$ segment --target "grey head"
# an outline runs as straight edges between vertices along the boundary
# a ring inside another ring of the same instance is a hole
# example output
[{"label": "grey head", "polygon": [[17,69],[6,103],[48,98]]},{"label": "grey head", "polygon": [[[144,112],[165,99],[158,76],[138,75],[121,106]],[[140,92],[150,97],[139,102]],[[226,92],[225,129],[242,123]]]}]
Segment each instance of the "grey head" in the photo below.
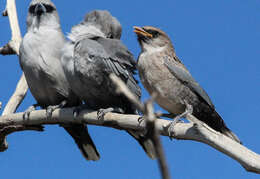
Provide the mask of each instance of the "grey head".
[{"label": "grey head", "polygon": [[170,39],[166,33],[159,29],[151,26],[147,26],[141,27],[134,26],[134,31],[137,35],[137,38],[140,45],[143,51],[145,51],[152,48],[169,47],[172,49],[173,49],[173,47]]},{"label": "grey head", "polygon": [[28,31],[31,30],[35,31],[41,27],[47,26],[49,28],[58,28],[59,30],[60,26],[59,18],[55,5],[49,0],[32,0],[29,7],[28,11],[27,20],[27,29]]},{"label": "grey head", "polygon": [[122,31],[122,28],[120,22],[107,11],[105,10],[95,10],[87,14],[86,15],[84,19],[83,24],[89,24],[93,25],[99,29],[105,34],[105,37],[109,38],[120,39]]}]

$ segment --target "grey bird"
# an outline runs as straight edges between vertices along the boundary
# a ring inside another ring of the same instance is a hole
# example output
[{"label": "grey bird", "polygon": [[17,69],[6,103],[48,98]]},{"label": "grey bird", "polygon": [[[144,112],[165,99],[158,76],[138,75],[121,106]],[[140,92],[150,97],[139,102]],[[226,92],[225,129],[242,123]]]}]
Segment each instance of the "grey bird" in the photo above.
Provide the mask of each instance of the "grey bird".
[{"label": "grey bird", "polygon": [[[95,10],[87,14],[83,22],[73,27],[71,32],[68,36],[72,43],[66,45],[63,50],[64,54],[62,58],[62,62],[66,75],[70,82],[72,90],[84,101],[87,107],[98,111],[98,118],[102,119],[107,112],[118,112],[126,114],[138,114],[136,107],[124,96],[116,93],[116,87],[110,79],[109,74],[113,73],[123,80],[136,97],[140,98],[141,94],[140,88],[134,76],[136,69],[136,61],[133,56],[120,40],[121,34],[121,26],[117,19],[112,16],[108,11]],[[156,157],[154,147],[152,141],[146,135],[132,131],[126,131],[131,135],[139,142],[149,157],[153,159]]]},{"label": "grey bird", "polygon": [[[30,4],[27,19],[27,31],[21,43],[20,50],[20,65],[24,73],[30,90],[37,102],[37,105],[47,110],[47,117],[51,116],[52,111],[59,107],[70,107],[80,105],[81,103],[80,99],[73,93],[65,76],[61,63],[61,50],[66,41],[61,29],[58,14],[55,5],[49,0],[33,0]],[[86,126],[82,124],[70,124],[62,127],[72,136],[84,157],[88,160],[99,160],[99,154],[89,134]]]},{"label": "grey bird", "polygon": [[221,117],[216,111],[212,102],[207,94],[200,85],[196,82],[187,69],[176,55],[175,51],[170,39],[166,33],[157,28],[149,26],[142,27],[134,27],[134,31],[137,35],[138,41],[141,47],[141,52],[138,59],[138,68],[141,81],[144,86],[150,94],[157,93],[156,101],[160,106],[172,114],[177,115],[177,118],[183,117],[189,112],[215,130],[223,134],[240,143],[241,143],[237,136],[228,128]]}]

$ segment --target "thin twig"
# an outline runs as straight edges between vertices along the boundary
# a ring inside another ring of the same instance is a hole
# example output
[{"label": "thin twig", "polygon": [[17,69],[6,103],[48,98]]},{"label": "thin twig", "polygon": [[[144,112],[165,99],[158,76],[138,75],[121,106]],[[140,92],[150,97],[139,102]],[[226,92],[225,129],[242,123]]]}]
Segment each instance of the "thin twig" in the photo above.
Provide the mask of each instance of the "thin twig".
[{"label": "thin twig", "polygon": [[127,87],[121,79],[116,76],[116,75],[112,73],[111,75],[110,73],[110,78],[117,87],[117,92],[124,94],[143,114],[145,110],[144,106],[134,94],[133,96],[133,94]]},{"label": "thin twig", "polygon": [[153,109],[153,100],[148,100],[145,106],[146,110],[145,114],[147,119],[147,123],[148,135],[149,133],[152,137],[153,145],[154,143],[158,163],[161,173],[163,179],[170,179],[170,174],[167,163],[163,148],[158,131],[156,127],[156,121]]}]

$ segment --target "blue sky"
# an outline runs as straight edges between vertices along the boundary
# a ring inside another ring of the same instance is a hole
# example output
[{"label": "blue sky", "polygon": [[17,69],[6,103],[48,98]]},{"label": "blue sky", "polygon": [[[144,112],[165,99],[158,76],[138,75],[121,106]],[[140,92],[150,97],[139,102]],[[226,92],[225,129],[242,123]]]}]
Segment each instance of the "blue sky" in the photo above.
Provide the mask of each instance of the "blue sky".
[{"label": "blue sky", "polygon": [[[55,3],[59,12],[62,26],[64,33],[69,32],[71,27],[81,21],[85,13],[95,9],[106,9],[116,16],[123,26],[123,33],[122,40],[137,58],[140,49],[132,29],[133,25],[152,25],[160,28],[170,35],[178,56],[188,68],[195,78],[207,92],[221,115],[229,127],[236,133],[246,146],[260,154],[259,130],[260,122],[258,115],[260,108],[260,62],[259,58],[260,26],[260,0],[228,0],[208,1],[204,0],[190,1],[185,0],[147,1],[134,0],[128,1],[101,0],[91,1],[80,0],[74,1],[61,1],[56,0]],[[8,136],[9,148],[6,152],[0,153],[1,163],[1,177],[5,179],[18,178],[36,179],[55,178],[83,178],[109,178],[140,179],[161,178],[156,162],[149,159],[135,141],[123,131],[101,127],[90,126],[90,132],[101,154],[101,160],[97,162],[86,162],[83,158],[70,137],[59,126],[46,126],[46,133],[28,132],[16,133]],[[246,172],[238,163],[228,157],[206,145],[192,141],[171,141],[164,136],[162,139],[172,177],[178,179],[198,178],[203,179],[221,179],[225,178],[248,179],[254,179],[260,177],[255,174]],[[0,56],[0,79],[1,83],[0,100],[5,105],[12,93],[21,74],[17,56]],[[17,1],[17,7],[22,34],[26,33],[26,27],[25,23],[29,1],[25,1]],[[10,38],[9,19],[0,17],[0,44],[4,45]],[[29,93],[18,111],[24,111],[27,107],[35,102],[33,98]],[[143,99],[148,99],[148,95],[143,89]],[[0,3],[0,10],[4,10],[4,3]],[[160,109],[156,105],[156,110]]]}]

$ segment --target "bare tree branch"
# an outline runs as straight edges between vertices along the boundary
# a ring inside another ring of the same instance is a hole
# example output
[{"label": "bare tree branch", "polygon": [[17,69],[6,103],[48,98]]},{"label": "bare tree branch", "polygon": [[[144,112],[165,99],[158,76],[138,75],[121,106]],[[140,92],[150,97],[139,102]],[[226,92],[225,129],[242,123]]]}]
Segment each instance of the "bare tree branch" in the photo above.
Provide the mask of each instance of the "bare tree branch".
[{"label": "bare tree branch", "polygon": [[[32,112],[31,111],[30,118],[28,121],[23,120],[23,113],[18,113],[7,115],[0,117],[0,125],[2,128],[11,125],[34,125],[53,124],[76,123],[84,123],[94,125],[110,127],[117,128],[115,129],[146,131],[146,124],[142,123],[140,124],[138,120],[141,117],[138,115],[125,115],[113,113],[109,113],[105,115],[104,120],[98,120],[96,111],[85,110],[76,118],[74,118],[73,113],[73,108],[68,108],[66,109],[58,109],[53,112],[53,119],[46,119],[46,110],[40,110]],[[187,140],[192,140],[204,143],[227,155],[237,161],[248,171],[260,174],[260,155],[250,150],[244,146],[238,143],[218,132],[213,130],[205,124],[201,122],[192,115],[188,115],[187,118],[191,121],[199,121],[195,124],[189,123],[177,123],[173,129],[175,134],[174,138],[178,139]],[[161,135],[169,136],[168,128],[167,127],[171,121],[167,120],[160,119],[156,119],[156,127],[158,131]]]},{"label": "bare tree branch", "polygon": [[[22,40],[19,25],[17,15],[15,0],[7,0],[6,8],[5,11],[1,14],[4,16],[8,16],[11,30],[12,34],[12,38],[11,39],[8,43],[8,44],[4,46],[5,48],[1,48],[2,50],[4,49],[5,53],[7,54],[8,49],[10,51],[9,54],[19,54],[19,48],[21,40]],[[0,49],[0,54],[4,54],[1,51]]]},{"label": "bare tree branch", "polygon": [[14,113],[17,109],[23,100],[26,95],[28,88],[24,74],[21,77],[21,78],[18,83],[15,91],[5,107],[4,111],[3,111],[2,115],[11,114],[9,113]]},{"label": "bare tree branch", "polygon": [[[6,8],[2,14],[4,16],[8,16],[11,30],[12,34],[11,40],[5,45],[2,47],[0,47],[0,54],[5,55],[10,55],[15,54],[19,55],[19,50],[20,44],[22,39],[18,21],[16,7],[15,0],[7,0]],[[3,115],[14,113],[21,103],[26,95],[28,88],[24,75],[22,75],[18,83],[15,91],[6,106],[2,114]],[[1,136],[0,137],[0,150],[3,151],[7,149],[8,148],[8,144],[5,137]]]}]

